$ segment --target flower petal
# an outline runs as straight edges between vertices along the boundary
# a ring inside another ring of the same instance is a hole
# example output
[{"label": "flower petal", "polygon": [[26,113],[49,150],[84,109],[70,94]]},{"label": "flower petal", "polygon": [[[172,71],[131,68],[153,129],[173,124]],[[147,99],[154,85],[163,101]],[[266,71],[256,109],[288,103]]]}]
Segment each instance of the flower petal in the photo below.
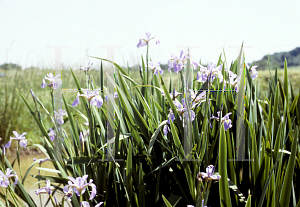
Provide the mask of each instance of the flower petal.
[{"label": "flower petal", "polygon": [[93,188],[92,189],[91,195],[89,200],[92,200],[95,196],[97,192],[97,190],[96,185],[92,183],[92,184],[89,185]]},{"label": "flower petal", "polygon": [[105,202],[101,202],[99,203],[94,207],[99,207]]},{"label": "flower petal", "polygon": [[45,81],[45,80],[44,78],[41,86],[41,88],[45,88],[47,85]]}]

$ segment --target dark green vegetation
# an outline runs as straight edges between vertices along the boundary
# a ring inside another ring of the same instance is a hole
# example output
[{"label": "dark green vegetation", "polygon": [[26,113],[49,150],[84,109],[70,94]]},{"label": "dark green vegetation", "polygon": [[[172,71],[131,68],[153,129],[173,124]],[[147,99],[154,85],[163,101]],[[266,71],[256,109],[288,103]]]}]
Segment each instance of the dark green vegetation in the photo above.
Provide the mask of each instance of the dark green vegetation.
[{"label": "dark green vegetation", "polygon": [[[271,72],[266,88],[259,88],[257,84],[266,80],[262,79],[253,81],[246,69],[246,81],[244,121],[245,129],[245,158],[254,161],[227,161],[236,157],[236,127],[235,117],[237,113],[237,94],[229,92],[208,92],[206,101],[194,109],[196,117],[192,123],[191,148],[187,157],[198,161],[184,161],[184,127],[169,93],[176,86],[177,91],[182,91],[181,71],[177,80],[170,79],[170,74],[166,72],[162,77],[150,74],[152,82],[149,87],[141,87],[146,85],[146,72],[143,64],[143,77],[137,82],[128,70],[115,64],[116,70],[115,87],[119,97],[115,102],[115,158],[120,160],[108,162],[106,158],[106,119],[107,109],[104,104],[101,108],[89,107],[86,99],[80,98],[81,104],[75,108],[71,106],[76,94],[63,94],[63,108],[68,112],[68,118],[61,127],[66,136],[60,146],[63,161],[55,160],[54,144],[50,139],[47,130],[54,125],[49,121],[53,117],[49,88],[38,89],[46,72],[41,71],[25,76],[27,81],[18,81],[10,90],[5,92],[9,98],[7,102],[15,100],[18,107],[10,112],[19,111],[15,118],[19,118],[21,113],[27,114],[24,122],[32,122],[29,126],[33,131],[33,124],[41,144],[37,145],[52,161],[54,167],[57,171],[57,176],[35,176],[42,181],[49,179],[58,192],[67,184],[67,176],[80,177],[87,174],[97,186],[97,194],[94,200],[90,201],[91,207],[104,200],[104,206],[172,206],[196,205],[203,198],[199,196],[202,185],[197,178],[198,172],[204,172],[208,165],[213,164],[221,177],[220,181],[212,181],[210,191],[206,190],[204,196],[207,206],[290,206],[300,205],[300,188],[299,184],[300,166],[299,128],[300,122],[300,107],[298,91],[288,77],[287,61],[281,76],[277,70]],[[87,88],[83,71],[63,71],[69,79],[63,82],[63,88]],[[220,122],[214,121],[209,126],[209,118],[221,110],[223,114],[232,112],[233,127],[226,131]],[[105,87],[98,83],[105,79],[104,71],[90,71],[90,75],[95,79],[88,87],[99,88],[105,91]],[[15,189],[16,194],[31,206],[39,206],[29,198],[20,182]],[[167,136],[163,135],[162,128],[166,124],[170,107],[175,114],[176,120],[170,123],[170,131]],[[79,135],[82,129],[87,129],[91,132],[83,146],[79,139]],[[29,89],[25,89],[27,83],[31,87],[41,102],[35,107]],[[215,79],[210,88],[223,88],[224,84]],[[79,198],[74,194],[72,198],[72,206],[79,207]],[[206,88],[204,84],[193,81],[193,89]],[[235,74],[238,70],[237,60],[229,67]],[[81,198],[87,202],[90,195],[87,191]],[[18,93],[12,92],[21,86],[17,84],[23,84],[23,89]],[[26,130],[21,123],[17,130],[21,133]],[[89,127],[82,125],[83,120],[89,120]],[[2,164],[4,169],[11,166],[7,161]],[[39,76],[32,84],[29,77]],[[223,66],[223,77],[228,79]],[[220,58],[218,65],[224,62]],[[187,71],[191,68],[187,63]],[[162,90],[167,97],[161,95]],[[0,195],[4,195],[0,190]],[[40,118],[39,113],[43,114]]]}]

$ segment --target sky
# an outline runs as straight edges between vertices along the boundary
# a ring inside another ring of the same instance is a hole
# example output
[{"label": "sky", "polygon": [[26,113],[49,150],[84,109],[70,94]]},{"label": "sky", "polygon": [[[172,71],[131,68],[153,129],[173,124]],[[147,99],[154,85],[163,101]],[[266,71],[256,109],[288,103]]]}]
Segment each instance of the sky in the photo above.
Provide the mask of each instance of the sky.
[{"label": "sky", "polygon": [[[181,49],[189,47],[192,61],[200,61],[204,64],[211,62],[217,62],[219,56],[224,50],[228,64],[236,59],[242,43],[244,43],[245,58],[248,63],[260,59],[265,55],[277,52],[288,51],[300,46],[300,15],[299,11],[300,1],[271,1],[267,0],[263,1],[229,1],[196,1],[190,0],[186,1],[154,0],[150,1],[102,0],[45,1],[41,0],[23,1],[9,0],[0,0],[0,64],[9,63],[15,63],[20,65],[24,68],[29,67],[54,68],[56,55],[54,47],[64,47],[61,51],[61,62],[63,68],[79,69],[80,65],[85,66],[90,62],[94,63],[93,67],[99,68],[100,60],[88,57],[93,56],[104,58],[110,57],[106,47],[115,47],[113,60],[120,65],[130,65],[141,64],[141,55],[146,56],[146,47],[137,48],[138,40],[148,31],[155,38],[149,42],[149,57],[155,62],[160,62],[164,65],[171,57],[171,52],[178,56]],[[154,44],[157,39],[162,43],[159,45]]]}]

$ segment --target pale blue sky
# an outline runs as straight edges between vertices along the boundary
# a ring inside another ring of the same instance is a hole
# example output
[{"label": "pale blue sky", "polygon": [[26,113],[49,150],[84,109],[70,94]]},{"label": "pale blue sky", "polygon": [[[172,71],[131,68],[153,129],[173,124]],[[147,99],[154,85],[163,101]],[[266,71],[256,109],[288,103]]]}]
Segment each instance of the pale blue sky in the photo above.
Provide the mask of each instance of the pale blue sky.
[{"label": "pale blue sky", "polygon": [[192,49],[192,58],[197,61],[201,58],[204,64],[211,61],[216,62],[220,53],[225,49],[227,61],[233,61],[237,55],[237,49],[244,40],[246,62],[261,59],[265,54],[291,50],[300,45],[300,15],[299,11],[300,1],[178,1],[126,1],[108,0],[46,1],[37,0],[27,1],[18,1],[14,0],[8,1],[0,0],[0,64],[7,62],[20,64],[24,67],[36,66],[50,68],[54,66],[54,50],[46,47],[53,46],[69,46],[68,50],[64,48],[62,62],[65,67],[71,67],[75,68],[86,64],[91,60],[96,65],[100,62],[85,55],[107,58],[106,50],[98,47],[103,46],[119,46],[123,48],[116,50],[115,61],[122,66],[128,61],[130,66],[141,62],[141,54],[145,54],[145,48],[136,48],[139,37],[147,31],[160,40],[161,46],[156,46],[154,41],[150,42],[150,55],[153,61],[167,63],[171,53],[179,54],[180,49],[176,46],[200,46],[200,49]]}]

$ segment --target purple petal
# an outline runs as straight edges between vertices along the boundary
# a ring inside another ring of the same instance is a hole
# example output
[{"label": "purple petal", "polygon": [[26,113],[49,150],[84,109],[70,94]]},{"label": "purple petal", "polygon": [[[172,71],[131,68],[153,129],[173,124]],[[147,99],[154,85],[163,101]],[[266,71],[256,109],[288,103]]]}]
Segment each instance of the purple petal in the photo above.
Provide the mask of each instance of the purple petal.
[{"label": "purple petal", "polygon": [[169,129],[168,125],[166,125],[163,127],[163,132],[165,136],[166,134],[167,136]]},{"label": "purple petal", "polygon": [[230,127],[231,129],[232,125],[231,123],[233,122],[229,119],[225,121],[224,122],[224,128],[226,132]]},{"label": "purple petal", "polygon": [[81,203],[81,207],[90,207],[89,203],[86,201],[82,201]]},{"label": "purple petal", "polygon": [[215,167],[213,165],[209,165],[206,169],[206,173],[207,173],[209,177],[214,173]]},{"label": "purple petal", "polygon": [[4,146],[7,148],[9,148],[11,145],[11,140]]},{"label": "purple petal", "polygon": [[156,40],[156,45],[160,45],[160,41],[158,40]]},{"label": "purple petal", "polygon": [[101,202],[99,203],[94,207],[99,207],[105,202]]},{"label": "purple petal", "polygon": [[222,177],[219,175],[213,175],[209,177],[214,180],[218,180]]},{"label": "purple petal", "polygon": [[45,81],[45,80],[44,78],[41,86],[41,88],[45,88],[47,85]]},{"label": "purple petal", "polygon": [[20,146],[25,148],[26,150],[27,143],[27,139],[24,139],[19,142]]},{"label": "purple petal", "polygon": [[76,107],[79,103],[79,98],[78,96],[72,104],[73,107]]},{"label": "purple petal", "polygon": [[178,101],[173,101],[174,105],[178,108],[179,111],[182,107],[182,106]]},{"label": "purple petal", "polygon": [[91,101],[90,104],[93,105],[97,106],[98,108],[102,107],[103,103],[103,99],[101,97],[97,96],[98,97],[94,97]]},{"label": "purple petal", "polygon": [[92,189],[91,195],[89,200],[92,200],[95,196],[97,192],[96,185],[95,184],[91,184],[89,185],[93,188]]}]

